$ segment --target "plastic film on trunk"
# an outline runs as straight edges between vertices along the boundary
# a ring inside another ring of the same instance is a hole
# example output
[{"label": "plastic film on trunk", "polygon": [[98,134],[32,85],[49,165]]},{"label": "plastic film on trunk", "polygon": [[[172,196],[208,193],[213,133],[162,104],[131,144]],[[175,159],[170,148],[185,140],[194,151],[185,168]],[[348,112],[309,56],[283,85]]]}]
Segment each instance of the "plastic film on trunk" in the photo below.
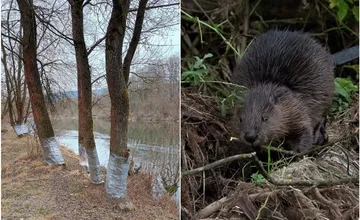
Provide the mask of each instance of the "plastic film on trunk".
[{"label": "plastic film on trunk", "polygon": [[103,182],[102,177],[102,173],[98,157],[97,153],[96,148],[91,148],[93,149],[86,148],[86,152],[88,160],[88,166],[90,174],[90,181],[95,184],[102,184]]},{"label": "plastic film on trunk", "polygon": [[128,159],[120,156],[118,156],[112,153],[110,153],[107,169],[106,184],[105,188],[108,195],[113,198],[125,198],[127,195],[126,191],[127,177],[128,176],[129,164]]},{"label": "plastic film on trunk", "polygon": [[59,165],[64,164],[64,160],[61,153],[60,149],[56,140],[55,137],[50,137],[41,141],[45,162],[51,165]]},{"label": "plastic film on trunk", "polygon": [[86,172],[89,172],[88,158],[85,148],[82,144],[79,144],[79,164],[84,168]]},{"label": "plastic film on trunk", "polygon": [[24,124],[17,124],[13,126],[14,129],[18,137],[19,136],[24,135],[24,134],[28,134],[29,132],[29,131],[26,125]]}]

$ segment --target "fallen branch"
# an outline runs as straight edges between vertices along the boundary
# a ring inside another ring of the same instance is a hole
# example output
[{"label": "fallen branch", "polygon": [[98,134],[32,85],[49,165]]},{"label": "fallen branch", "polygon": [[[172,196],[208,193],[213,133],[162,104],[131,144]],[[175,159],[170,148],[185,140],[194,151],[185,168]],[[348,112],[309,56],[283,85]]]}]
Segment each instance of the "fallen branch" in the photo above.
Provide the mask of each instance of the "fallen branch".
[{"label": "fallen branch", "polygon": [[[212,203],[201,210],[195,215],[196,219],[201,219],[209,217],[211,215],[220,209],[223,205],[229,201],[232,197],[228,196],[226,196]],[[249,199],[252,201],[259,200],[264,200],[273,194],[277,192],[276,189],[275,191],[269,192],[264,192],[260,193],[252,194],[249,195]]]},{"label": "fallen branch", "polygon": [[209,217],[211,215],[220,209],[225,203],[229,201],[230,198],[228,197],[224,197],[212,203],[201,210],[195,215],[196,219],[201,219]]},{"label": "fallen branch", "polygon": [[189,211],[183,206],[181,206],[181,211],[185,214],[190,218],[192,218],[192,214],[189,212],[191,211]]},{"label": "fallen branch", "polygon": [[182,172],[182,176],[190,175],[198,173],[203,171],[208,170],[221,165],[227,163],[237,160],[247,158],[253,158],[253,153],[249,154],[240,154],[236,155],[226,158],[222,159],[206,165],[202,167],[197,168],[190,170],[184,171]]},{"label": "fallen branch", "polygon": [[[359,177],[353,177],[341,179],[310,181],[312,180],[300,180],[294,181],[290,179],[286,180],[276,180],[271,176],[269,175],[256,155],[256,152],[253,152],[249,154],[242,154],[236,155],[216,161],[205,166],[182,172],[182,176],[190,175],[205,171],[221,165],[227,163],[237,160],[241,159],[250,158],[254,161],[262,175],[271,183],[278,186],[310,186],[321,187],[326,186],[339,185],[343,184],[350,183],[358,184]],[[343,141],[346,138],[342,138]],[[323,147],[325,146],[320,146]]]}]

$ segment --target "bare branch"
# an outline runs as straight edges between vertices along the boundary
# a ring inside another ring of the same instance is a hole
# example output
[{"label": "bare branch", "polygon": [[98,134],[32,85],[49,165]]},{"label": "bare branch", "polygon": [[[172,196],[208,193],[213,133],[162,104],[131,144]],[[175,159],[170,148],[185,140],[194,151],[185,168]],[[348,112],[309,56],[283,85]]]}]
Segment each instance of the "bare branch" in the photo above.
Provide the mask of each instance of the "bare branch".
[{"label": "bare branch", "polygon": [[[162,5],[152,6],[146,7],[145,10],[156,9],[156,8],[171,7],[176,5],[180,5],[180,3],[172,3],[170,4]],[[129,12],[134,12],[140,10],[137,8],[133,8],[135,9],[129,9]]]},{"label": "bare branch", "polygon": [[104,36],[97,41],[89,48],[87,52],[87,56],[89,56],[92,51],[102,42],[106,39],[106,33]]},{"label": "bare branch", "polygon": [[128,83],[130,66],[140,38],[141,33],[143,25],[144,18],[146,6],[148,0],[140,0],[139,7],[137,14],[135,25],[132,38],[129,47],[128,51],[124,60],[123,71],[125,82]]}]

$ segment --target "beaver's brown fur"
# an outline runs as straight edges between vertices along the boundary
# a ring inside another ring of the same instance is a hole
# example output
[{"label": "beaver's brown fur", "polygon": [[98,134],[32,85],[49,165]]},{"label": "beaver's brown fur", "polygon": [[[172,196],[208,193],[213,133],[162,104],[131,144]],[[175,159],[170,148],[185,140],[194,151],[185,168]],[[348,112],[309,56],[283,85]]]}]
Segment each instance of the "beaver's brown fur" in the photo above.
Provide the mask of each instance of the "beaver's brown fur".
[{"label": "beaver's brown fur", "polygon": [[333,72],[335,64],[332,56],[319,44],[304,33],[285,31],[270,31],[259,36],[250,46],[247,51],[234,70],[233,75],[233,82],[249,88],[249,92],[245,97],[245,101],[234,119],[237,124],[237,135],[243,143],[253,146],[258,146],[285,140],[286,145],[293,150],[300,152],[308,149],[314,143],[319,143],[325,134],[323,130],[319,130],[319,125],[324,124],[324,118],[331,104],[334,91],[334,79]]}]

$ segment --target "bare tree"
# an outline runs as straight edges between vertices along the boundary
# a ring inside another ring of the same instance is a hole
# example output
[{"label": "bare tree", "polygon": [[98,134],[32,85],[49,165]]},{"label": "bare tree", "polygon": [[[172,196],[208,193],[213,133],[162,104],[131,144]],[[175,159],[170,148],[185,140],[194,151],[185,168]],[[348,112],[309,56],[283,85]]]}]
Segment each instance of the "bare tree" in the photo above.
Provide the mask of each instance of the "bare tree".
[{"label": "bare tree", "polygon": [[110,155],[108,165],[106,187],[106,191],[110,197],[118,198],[122,198],[126,197],[126,183],[129,166],[128,160],[129,150],[127,147],[127,140],[129,109],[129,100],[127,86],[127,82],[129,78],[130,70],[130,66],[138,43],[140,39],[146,6],[148,0],[140,0],[131,41],[123,63],[122,60],[123,46],[126,30],[126,19],[129,11],[130,1],[126,0],[113,0],[113,4],[111,16],[107,29],[106,42],[106,71],[107,81],[111,103],[111,121],[110,144]]},{"label": "bare tree", "polygon": [[60,150],[56,140],[54,137],[54,132],[46,107],[39,74],[37,66],[36,24],[35,18],[35,14],[32,0],[17,0],[19,6],[21,18],[20,17],[23,34],[22,42],[23,44],[23,54],[25,73],[25,79],[28,87],[33,114],[35,123],[37,127],[38,134],[43,151],[45,161],[49,164],[65,164]]},{"label": "bare tree", "polygon": [[[1,39],[1,46],[2,56],[1,60],[3,65],[5,77],[7,97],[7,105],[9,109],[9,113],[10,123],[13,127],[16,124],[21,125],[25,123],[27,110],[26,107],[26,90],[27,90],[25,81],[23,75],[23,60],[21,56],[22,50],[21,37],[21,25],[19,25],[19,29],[15,28],[11,20],[10,15],[10,11],[8,11],[4,17],[6,17],[2,22],[2,26],[6,32],[7,36],[9,36],[7,39],[7,49],[6,51],[4,41],[5,39]],[[13,0],[9,2],[11,8],[13,4]]]},{"label": "bare tree", "polygon": [[[76,56],[78,83],[78,103],[79,137],[78,139],[79,147],[80,164],[83,166],[89,166],[90,176],[91,183],[98,184],[103,183],[102,178],[102,172],[100,166],[95,144],[93,130],[92,105],[92,92],[91,73],[89,64],[84,36],[83,9],[84,0],[68,0],[71,6],[72,22],[72,28],[73,38]],[[84,160],[85,157],[88,161]]]}]

